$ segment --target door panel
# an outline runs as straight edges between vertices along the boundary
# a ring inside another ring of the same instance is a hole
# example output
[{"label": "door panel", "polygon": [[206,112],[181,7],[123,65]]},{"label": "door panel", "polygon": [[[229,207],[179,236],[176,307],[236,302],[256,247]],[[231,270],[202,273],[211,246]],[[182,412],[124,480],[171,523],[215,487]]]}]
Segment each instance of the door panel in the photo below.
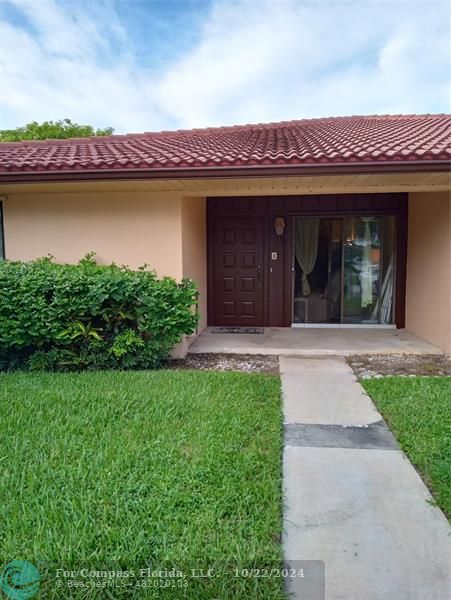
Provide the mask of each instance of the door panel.
[{"label": "door panel", "polygon": [[361,216],[359,217],[345,218],[345,239],[343,256],[344,272],[343,317],[343,323],[379,323],[388,324],[392,322],[395,283],[394,270],[395,258],[394,254],[395,244],[395,218],[391,216],[380,217],[374,216]]},{"label": "door panel", "polygon": [[382,227],[380,218],[366,217],[354,217],[345,219],[345,239],[343,257],[343,323],[366,323],[375,324],[379,322],[379,301],[380,291]]},{"label": "door panel", "polygon": [[264,314],[264,276],[263,259],[264,255],[263,240],[263,219],[241,219],[229,218],[225,219],[217,218],[214,223],[213,253],[214,325],[249,326],[263,326]]},{"label": "door panel", "polygon": [[[394,216],[365,215],[361,216],[325,218],[318,216],[303,223],[304,217],[295,218],[294,279],[294,322],[368,324],[392,324],[395,282],[395,239],[396,221]],[[305,243],[310,233],[310,222],[319,219],[318,234],[311,245]],[[310,290],[304,295],[303,281],[306,277]],[[316,248],[313,269],[311,263],[312,248]],[[310,270],[305,274],[302,262]],[[302,245],[302,236],[306,236]]]}]

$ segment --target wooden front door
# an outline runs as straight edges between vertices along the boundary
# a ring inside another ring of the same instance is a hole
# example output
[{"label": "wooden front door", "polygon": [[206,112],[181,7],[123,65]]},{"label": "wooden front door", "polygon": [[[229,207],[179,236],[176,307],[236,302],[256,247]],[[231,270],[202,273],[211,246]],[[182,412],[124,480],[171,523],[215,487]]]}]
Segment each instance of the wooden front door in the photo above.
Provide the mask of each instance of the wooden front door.
[{"label": "wooden front door", "polygon": [[213,251],[213,286],[214,290],[213,315],[215,325],[245,326],[262,326],[264,319],[264,271],[263,260],[264,254],[263,219],[216,218],[213,227],[213,239],[211,244]]}]

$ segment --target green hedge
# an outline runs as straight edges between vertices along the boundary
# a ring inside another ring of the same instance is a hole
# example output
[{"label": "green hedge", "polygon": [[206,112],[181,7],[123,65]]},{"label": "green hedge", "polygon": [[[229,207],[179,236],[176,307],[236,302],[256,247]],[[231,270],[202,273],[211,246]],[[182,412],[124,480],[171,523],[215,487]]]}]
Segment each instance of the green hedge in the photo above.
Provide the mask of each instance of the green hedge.
[{"label": "green hedge", "polygon": [[96,264],[94,254],[89,254],[78,265],[58,264],[47,258],[25,263],[5,261],[0,263],[0,369],[26,368],[34,370],[123,369],[158,367],[185,334],[191,334],[195,329],[198,317],[195,308],[197,300],[197,288],[191,280],[184,280],[180,283],[169,277],[158,279],[155,274],[142,268],[136,271],[114,265],[104,266]]}]

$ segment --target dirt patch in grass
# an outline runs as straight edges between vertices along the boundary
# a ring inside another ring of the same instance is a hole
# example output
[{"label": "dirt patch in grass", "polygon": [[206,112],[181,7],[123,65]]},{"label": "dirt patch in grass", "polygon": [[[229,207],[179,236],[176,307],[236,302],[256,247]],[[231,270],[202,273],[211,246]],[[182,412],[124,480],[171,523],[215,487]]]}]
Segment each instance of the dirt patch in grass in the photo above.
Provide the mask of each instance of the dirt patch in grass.
[{"label": "dirt patch in grass", "polygon": [[167,367],[171,369],[181,369],[200,370],[252,372],[266,373],[279,375],[279,363],[278,356],[272,355],[227,354],[207,353],[201,354],[189,354],[183,359],[177,359],[169,361]]},{"label": "dirt patch in grass", "polygon": [[379,378],[385,376],[442,376],[451,375],[451,358],[444,355],[437,355],[427,354],[423,355],[405,354],[381,355],[353,355],[348,357],[347,361],[359,379]]}]

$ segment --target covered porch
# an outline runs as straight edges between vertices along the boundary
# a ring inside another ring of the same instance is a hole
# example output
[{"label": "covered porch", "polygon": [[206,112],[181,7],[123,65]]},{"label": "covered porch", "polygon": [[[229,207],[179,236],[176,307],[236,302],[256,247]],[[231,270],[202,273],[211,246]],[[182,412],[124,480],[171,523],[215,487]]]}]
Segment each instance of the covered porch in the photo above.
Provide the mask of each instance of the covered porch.
[{"label": "covered porch", "polygon": [[[346,355],[364,353],[382,354],[398,353],[425,354],[451,351],[449,304],[450,268],[450,198],[447,192],[408,192],[404,192],[336,194],[314,194],[312,190],[302,195],[208,196],[206,202],[207,226],[207,280],[202,298],[207,300],[208,316],[199,329],[206,325],[210,326],[192,347],[191,352],[215,352],[313,355]],[[317,232],[310,267],[306,251],[299,252],[297,246],[302,237],[302,222],[316,225]],[[264,327],[264,334],[213,334],[211,328],[219,326]],[[308,280],[310,291],[304,292],[304,279]]]},{"label": "covered porch", "polygon": [[269,327],[262,328],[263,333],[214,333],[215,327],[207,327],[193,342],[189,349],[189,353],[218,353],[317,356],[348,356],[356,354],[442,354],[439,348],[417,337],[412,333],[404,329],[358,328],[311,328]]}]

